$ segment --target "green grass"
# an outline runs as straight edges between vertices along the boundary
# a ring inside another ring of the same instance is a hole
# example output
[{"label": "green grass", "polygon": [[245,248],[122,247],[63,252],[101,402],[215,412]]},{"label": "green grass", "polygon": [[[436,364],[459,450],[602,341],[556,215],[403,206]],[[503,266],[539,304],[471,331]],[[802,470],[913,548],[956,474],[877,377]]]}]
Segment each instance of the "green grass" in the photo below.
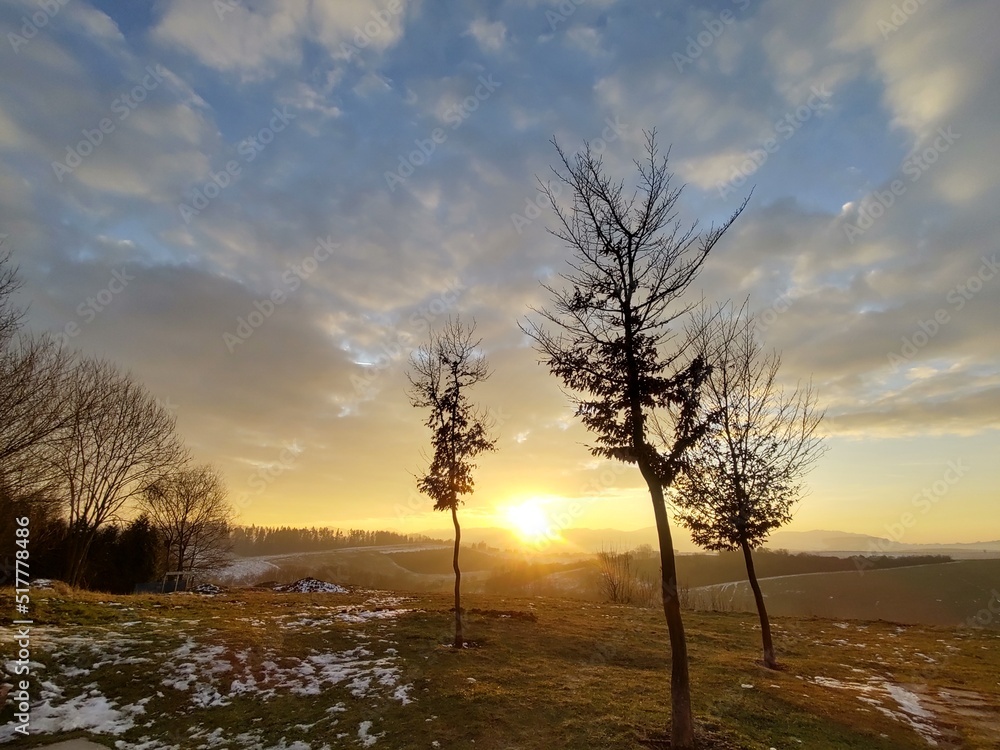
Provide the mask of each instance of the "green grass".
[{"label": "green grass", "polygon": [[[85,736],[108,745],[162,747],[296,747],[359,747],[360,722],[370,721],[377,748],[472,748],[476,750],[574,748],[637,749],[644,738],[663,737],[668,721],[669,660],[665,625],[660,611],[558,600],[466,597],[465,606],[485,610],[467,617],[467,636],[480,646],[459,651],[449,648],[452,621],[447,595],[417,595],[402,601],[372,600],[373,592],[338,595],[290,595],[247,591],[212,598],[188,595],[116,597],[64,591],[33,593],[33,659],[43,665],[34,676],[33,694],[39,695],[39,680],[53,681],[63,691],[56,704],[96,690],[121,709],[145,701],[132,729],[116,737],[79,731],[58,737]],[[773,673],[757,665],[759,646],[755,617],[743,614],[686,613],[694,705],[704,748],[856,748],[868,750],[929,747],[907,722],[886,715],[849,684],[866,685],[873,677],[940,703],[934,723],[940,747],[995,747],[1000,673],[1000,634],[986,630],[899,626],[889,623],[838,623],[826,620],[774,618],[775,640],[783,670]],[[307,656],[349,652],[361,646],[395,671],[394,682],[352,694],[351,679],[324,685],[318,694],[297,694],[272,676],[293,674]],[[337,618],[355,607],[354,612],[380,607],[411,609],[395,618],[350,622]],[[232,693],[232,681],[250,676],[271,695]],[[196,706],[199,685],[224,697],[229,705]],[[950,712],[941,690],[965,696],[974,709]],[[185,690],[168,684],[188,663],[196,681]],[[391,697],[399,685],[408,685],[408,705]],[[189,659],[170,655],[191,641],[195,644]],[[888,695],[871,693],[884,707],[899,710]],[[35,735],[20,746],[31,747],[54,739]],[[816,683],[817,676],[837,681],[846,688]],[[1,719],[12,719],[9,704]]]}]

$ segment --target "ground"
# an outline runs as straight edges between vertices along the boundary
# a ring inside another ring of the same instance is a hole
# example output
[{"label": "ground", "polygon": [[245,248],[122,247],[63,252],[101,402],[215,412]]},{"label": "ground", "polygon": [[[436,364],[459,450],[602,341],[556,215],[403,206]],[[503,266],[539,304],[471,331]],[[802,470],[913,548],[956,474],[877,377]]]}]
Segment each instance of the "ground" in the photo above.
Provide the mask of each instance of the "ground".
[{"label": "ground", "polygon": [[[449,646],[452,620],[446,595],[411,596],[369,591],[303,594],[244,591],[221,595],[106,596],[61,590],[32,593],[32,734],[27,741],[14,735],[10,702],[4,710],[0,741],[31,747],[79,736],[124,749],[246,748],[308,750],[343,747],[513,749],[658,747],[668,720],[668,647],[661,611],[562,600],[466,598],[468,634],[478,647],[457,651]],[[744,614],[686,613],[694,704],[703,746],[722,748],[857,748],[996,747],[1000,709],[1000,632],[980,629],[903,626],[894,623],[775,618],[774,631],[782,671],[759,667],[759,631],[754,617]],[[4,653],[15,653],[13,628],[3,634]]]}]

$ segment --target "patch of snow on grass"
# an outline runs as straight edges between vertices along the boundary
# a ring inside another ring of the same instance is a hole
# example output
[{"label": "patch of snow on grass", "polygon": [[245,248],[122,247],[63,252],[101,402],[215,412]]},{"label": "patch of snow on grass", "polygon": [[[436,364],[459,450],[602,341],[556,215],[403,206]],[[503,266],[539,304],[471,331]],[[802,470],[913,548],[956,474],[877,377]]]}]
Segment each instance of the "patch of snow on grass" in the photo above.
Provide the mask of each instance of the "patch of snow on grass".
[{"label": "patch of snow on grass", "polygon": [[343,621],[353,623],[361,623],[372,620],[381,619],[391,619],[403,614],[412,611],[408,609],[391,609],[369,610],[363,610],[352,608],[348,608],[344,611],[337,613],[336,618]]},{"label": "patch of snow on grass", "polygon": [[381,735],[372,735],[369,733],[373,724],[372,722],[367,720],[360,723],[358,733],[358,739],[363,747],[369,747],[373,746]]},{"label": "patch of snow on grass", "polygon": [[[43,683],[39,703],[33,704],[31,710],[31,734],[68,732],[82,730],[100,734],[120,735],[134,726],[134,716],[146,711],[141,704],[120,709],[93,685],[89,686],[88,692],[56,704],[63,692],[50,683]],[[9,722],[0,729],[0,743],[13,740],[16,736],[14,722]]]},{"label": "patch of snow on grass", "polygon": [[[918,696],[895,683],[873,676],[865,683],[845,682],[817,675],[812,681],[821,686],[835,689],[856,691],[860,701],[875,708],[893,720],[907,724],[930,745],[937,745],[937,740],[940,736],[940,732],[933,722],[935,714],[920,704]],[[887,708],[885,704],[891,699],[899,707],[898,711]]]}]

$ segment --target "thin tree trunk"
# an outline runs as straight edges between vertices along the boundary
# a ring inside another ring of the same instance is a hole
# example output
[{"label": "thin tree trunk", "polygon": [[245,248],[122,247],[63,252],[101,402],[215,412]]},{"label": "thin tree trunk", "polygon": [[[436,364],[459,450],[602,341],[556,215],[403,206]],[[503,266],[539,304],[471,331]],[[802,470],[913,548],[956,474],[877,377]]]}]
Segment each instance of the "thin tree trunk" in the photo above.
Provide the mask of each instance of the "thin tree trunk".
[{"label": "thin tree trunk", "polygon": [[741,544],[744,555],[750,584],[753,591],[761,627],[763,650],[763,663],[767,668],[776,669],[777,667],[768,616],[766,611],[764,599],[756,576],[752,556],[752,552],[747,542]]},{"label": "thin tree trunk", "polygon": [[662,487],[650,471],[643,470],[653,503],[661,560],[661,577],[663,608],[668,628],[671,651],[671,749],[676,750],[688,750],[695,747],[694,725],[690,693],[690,681],[687,650],[678,592],[676,566],[669,524]]},{"label": "thin tree trunk", "polygon": [[454,598],[455,620],[455,637],[454,644],[455,648],[462,648],[464,644],[461,603],[460,598],[461,572],[459,565],[459,555],[461,536],[461,529],[459,523],[455,506],[451,507],[452,517],[455,529],[455,537],[453,559],[453,567],[455,575]]},{"label": "thin tree trunk", "polygon": [[67,583],[74,587],[79,587],[82,581],[88,552],[94,537],[95,533],[85,532],[82,540],[79,535],[75,534],[71,537],[69,557],[67,569]]}]

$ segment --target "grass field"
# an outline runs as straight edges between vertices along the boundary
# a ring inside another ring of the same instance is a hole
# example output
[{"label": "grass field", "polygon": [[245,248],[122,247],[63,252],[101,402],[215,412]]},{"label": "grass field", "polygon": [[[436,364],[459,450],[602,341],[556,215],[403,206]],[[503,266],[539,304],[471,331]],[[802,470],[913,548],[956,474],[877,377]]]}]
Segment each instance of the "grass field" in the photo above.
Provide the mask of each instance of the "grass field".
[{"label": "grass field", "polygon": [[[892,569],[799,575],[764,579],[760,581],[769,612],[774,615],[835,617],[869,620],[881,619],[913,624],[919,623],[946,626],[979,625],[1000,629],[1000,559],[959,561],[951,563]],[[752,594],[747,583],[740,582],[691,590],[689,599],[695,608],[754,611]]]},{"label": "grass field", "polygon": [[[983,610],[1000,610],[1000,558],[859,571],[851,560],[758,553],[758,572],[771,614],[799,617],[819,616],[949,626],[967,624]],[[241,560],[235,569],[248,564],[248,571],[236,580],[248,585],[266,579],[290,581],[307,575],[370,588],[447,593],[453,586],[450,548],[409,550],[388,548],[378,551],[359,549],[266,558],[267,569],[255,569],[262,559]],[[599,601],[605,597],[600,584],[600,570],[594,555],[574,558],[520,556],[472,549],[463,550],[463,585],[466,592],[492,596],[523,597],[537,595]],[[686,607],[701,610],[753,612],[754,606],[742,559],[736,565],[699,554],[678,557],[678,569]],[[652,580],[659,574],[658,559],[647,560],[642,573]],[[816,564],[850,566],[850,570],[835,572],[811,572]],[[991,616],[981,624],[1000,629],[1000,616]],[[773,577],[776,570],[797,573]],[[698,586],[691,581],[704,581],[714,585]]]},{"label": "grass field", "polygon": [[[119,748],[269,748],[299,750],[346,747],[512,749],[586,748],[637,749],[644,739],[662,737],[668,717],[668,656],[661,612],[560,600],[499,600],[468,597],[468,634],[480,647],[456,651],[448,646],[451,619],[446,596],[400,596],[378,592],[301,595],[243,591],[211,597],[194,595],[111,597],[64,590],[34,593],[32,645],[32,735],[22,748],[79,735]],[[756,665],[759,634],[751,615],[686,614],[697,717],[704,748],[854,748],[869,750],[930,747],[996,747],[1000,709],[1000,634],[991,631],[777,618],[774,625],[782,672],[769,672]],[[11,742],[13,708],[7,703],[0,741]],[[11,628],[3,636],[5,653],[14,652]]]}]

